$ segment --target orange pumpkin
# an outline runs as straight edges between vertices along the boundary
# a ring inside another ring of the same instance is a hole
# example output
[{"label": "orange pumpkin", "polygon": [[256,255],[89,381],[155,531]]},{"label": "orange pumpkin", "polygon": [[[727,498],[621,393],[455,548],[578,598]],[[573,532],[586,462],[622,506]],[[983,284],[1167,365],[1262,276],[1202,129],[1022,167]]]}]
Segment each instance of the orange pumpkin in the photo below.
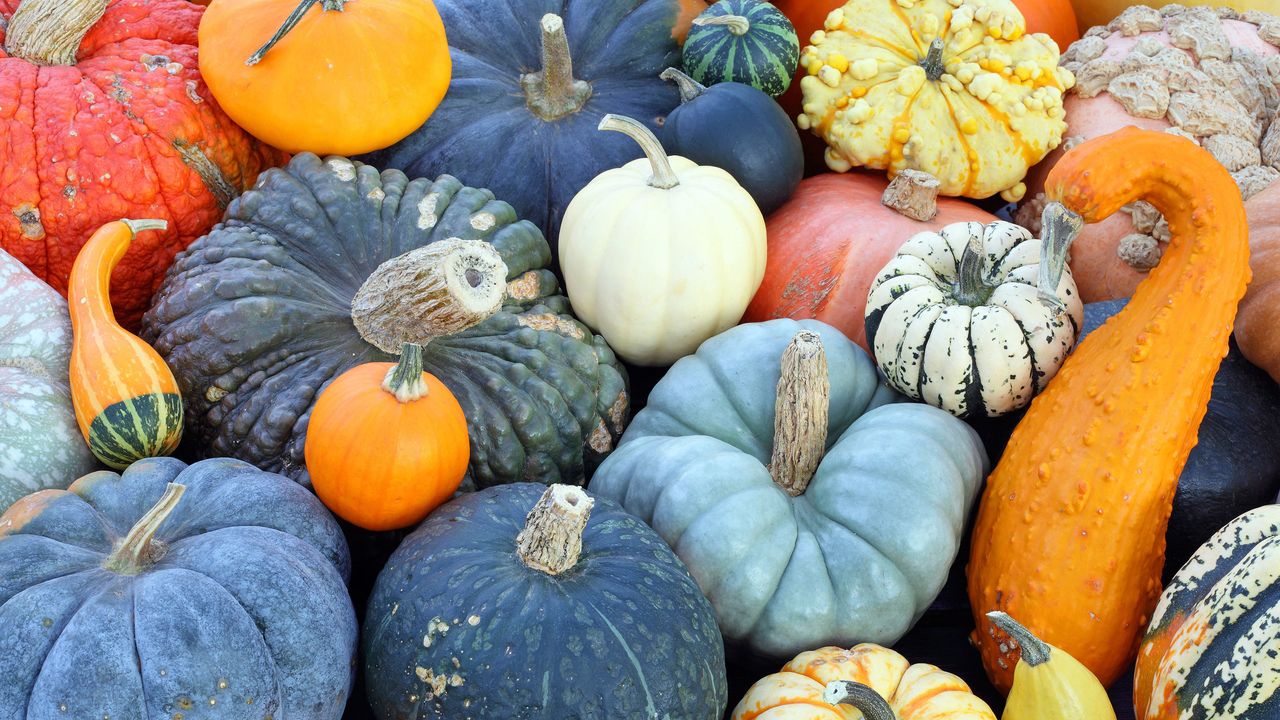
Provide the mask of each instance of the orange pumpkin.
[{"label": "orange pumpkin", "polygon": [[673,36],[679,44],[683,44],[692,26],[693,20],[708,8],[708,3],[704,0],[679,0],[679,13],[673,31]]},{"label": "orange pumpkin", "polygon": [[452,65],[443,22],[431,0],[221,0],[210,5],[199,27],[200,70],[215,98],[230,117],[256,137],[284,151],[350,155],[386,148],[410,134],[428,119],[444,97],[451,78]]},{"label": "orange pumpkin", "polygon": [[338,516],[362,528],[377,531],[397,529],[416,524],[457,490],[469,465],[470,447],[465,415],[454,395],[435,377],[422,371],[422,346],[406,343],[398,363],[364,363],[342,374],[321,393],[309,419],[305,458],[313,487],[324,504]]},{"label": "orange pumpkin", "polygon": [[1239,345],[1246,358],[1266,371],[1280,383],[1280,280],[1280,180],[1246,202],[1250,234],[1251,262],[1253,280],[1240,307],[1235,333]]},{"label": "orange pumpkin", "polygon": [[[936,190],[915,202],[924,217],[936,206],[936,214],[927,221],[916,220],[882,203],[889,184],[881,174],[854,172],[843,174],[829,173],[803,180],[792,199],[767,219],[767,256],[765,276],[742,322],[758,322],[776,318],[817,319],[835,327],[868,351],[864,316],[868,293],[876,276],[907,239],[920,232],[937,230],[948,224],[962,221],[993,222],[996,218],[976,206],[955,198],[936,198]],[[898,176],[897,187],[910,181],[910,177]]]},{"label": "orange pumpkin", "polygon": [[159,354],[143,340],[123,329],[116,321],[110,299],[110,275],[132,243],[136,232],[166,230],[167,222],[158,220],[121,220],[104,225],[83,245],[72,267],[68,284],[68,300],[73,336],[69,373],[72,400],[78,424],[93,454],[107,466],[120,470],[140,459],[173,453],[181,440],[184,407],[175,377]]},{"label": "orange pumpkin", "polygon": [[1018,424],[986,488],[972,538],[968,591],[978,628],[974,635],[990,678],[1007,693],[1020,650],[986,616],[995,609],[1018,617],[1036,636],[1077,658],[1107,686],[1126,671],[1160,594],[1166,529],[1180,473],[1196,439],[1220,361],[1227,352],[1233,318],[1250,276],[1245,213],[1237,186],[1215,158],[1186,139],[1165,133],[1128,128],[1079,145],[1060,160],[1047,179],[1046,241],[1053,249],[1041,275],[1041,294],[1055,290],[1072,237],[1083,222],[1099,222],[1138,198],[1152,203],[1168,217],[1173,235],[1168,250],[1121,312],[1084,339]]}]

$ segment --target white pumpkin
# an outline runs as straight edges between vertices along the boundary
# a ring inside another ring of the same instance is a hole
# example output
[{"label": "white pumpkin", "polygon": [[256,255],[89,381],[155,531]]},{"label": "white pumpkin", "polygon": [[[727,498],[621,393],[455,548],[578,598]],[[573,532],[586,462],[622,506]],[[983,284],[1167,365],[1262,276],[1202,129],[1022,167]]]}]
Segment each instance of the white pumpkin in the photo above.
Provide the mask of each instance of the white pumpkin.
[{"label": "white pumpkin", "polygon": [[78,428],[70,398],[68,372],[71,343],[71,327],[66,303],[62,296],[26,269],[19,261],[0,249],[0,513],[26,494],[49,488],[64,488],[82,475],[96,469],[96,464]]},{"label": "white pumpkin", "polygon": [[908,240],[872,283],[866,310],[867,339],[889,384],[902,393],[959,416],[998,416],[1026,406],[1055,374],[1073,345],[1083,318],[1083,308],[1070,270],[1064,271],[1055,292],[1056,301],[1043,299],[1038,284],[1042,244],[1023,228],[1006,222],[949,224],[939,232],[922,232]]},{"label": "white pumpkin", "polygon": [[764,277],[766,254],[765,221],[752,198],[727,171],[665,154],[660,143],[645,126],[629,118],[607,115],[599,129],[623,132],[640,144],[647,157],[600,174],[573,198],[562,221],[559,248],[567,294],[578,317],[605,338],[620,358],[637,365],[664,366],[694,352],[703,341],[737,324]]}]

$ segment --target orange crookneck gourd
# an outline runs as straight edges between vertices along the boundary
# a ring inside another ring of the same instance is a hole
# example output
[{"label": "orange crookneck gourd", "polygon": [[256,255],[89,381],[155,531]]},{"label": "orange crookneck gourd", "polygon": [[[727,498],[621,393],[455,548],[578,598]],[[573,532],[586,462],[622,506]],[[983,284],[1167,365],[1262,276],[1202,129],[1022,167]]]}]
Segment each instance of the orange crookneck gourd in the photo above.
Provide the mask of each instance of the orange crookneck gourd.
[{"label": "orange crookneck gourd", "polygon": [[1127,128],[1079,145],[1064,156],[1048,177],[1044,232],[1053,235],[1053,262],[1041,263],[1041,293],[1055,289],[1070,242],[1084,222],[1099,222],[1134,200],[1147,200],[1169,219],[1173,239],[1158,266],[1144,279],[1125,309],[1083,340],[1017,427],[986,488],[973,536],[967,586],[977,624],[976,639],[989,676],[1003,692],[1009,689],[1020,650],[985,617],[994,609],[1015,615],[1037,636],[1076,657],[1107,685],[1127,669],[1160,594],[1165,532],[1180,472],[1195,442],[1219,363],[1227,351],[1233,318],[1250,276],[1245,213],[1238,189],[1227,172],[1211,155],[1188,140],[1164,133]]}]

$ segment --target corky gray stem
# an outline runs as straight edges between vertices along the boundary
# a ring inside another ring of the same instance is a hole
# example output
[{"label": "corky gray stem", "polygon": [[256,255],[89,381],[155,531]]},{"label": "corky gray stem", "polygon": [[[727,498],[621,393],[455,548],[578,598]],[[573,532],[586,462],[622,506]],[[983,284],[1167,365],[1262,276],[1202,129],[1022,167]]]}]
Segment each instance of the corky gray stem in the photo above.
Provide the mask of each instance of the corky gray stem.
[{"label": "corky gray stem", "polygon": [[976,307],[985,304],[992,294],[992,289],[983,282],[983,275],[985,254],[982,235],[977,234],[970,237],[961,258],[957,273],[957,282],[953,290],[953,295],[957,302],[970,307]]},{"label": "corky gray stem", "polygon": [[628,117],[608,113],[599,124],[598,129],[602,131],[610,131],[623,133],[638,143],[651,164],[653,174],[648,182],[650,186],[661,189],[672,189],[680,184],[661,143],[647,127],[638,121]]},{"label": "corky gray stem", "polygon": [[79,46],[87,32],[102,18],[109,0],[23,0],[10,19],[6,30],[5,49],[8,54],[42,66],[70,66],[76,64]]},{"label": "corky gray stem", "polygon": [[735,15],[719,15],[709,17],[701,16],[693,20],[692,24],[696,26],[725,26],[732,35],[739,36],[745,35],[750,30],[750,22],[747,17]]},{"label": "corky gray stem", "polygon": [[267,53],[282,39],[296,27],[313,5],[320,4],[324,12],[334,11],[339,12],[344,11],[345,3],[349,0],[302,0],[286,19],[282,25],[265,44],[246,60],[246,65],[252,66],[260,62]]},{"label": "corky gray stem", "polygon": [[401,352],[400,361],[388,371],[381,386],[383,390],[395,396],[400,403],[412,402],[427,396],[428,388],[423,378],[422,346],[412,343],[405,343]]},{"label": "corky gray stem", "polygon": [[169,483],[161,497],[151,509],[140,518],[103,564],[103,568],[121,575],[137,575],[155,562],[162,551],[162,545],[153,539],[157,531],[174,510],[185,492],[187,486],[177,483]]},{"label": "corky gray stem", "polygon": [[526,566],[553,576],[571,570],[576,564],[582,549],[582,536],[595,500],[579,487],[557,484],[548,487],[527,516],[525,526],[516,538],[517,553]]},{"label": "corky gray stem", "polygon": [[385,262],[376,269],[358,290],[352,302],[351,316],[354,325],[365,340],[385,352],[397,355],[407,343],[426,345],[434,339],[460,332],[484,321],[500,309],[506,292],[507,267],[496,249],[488,241],[451,238],[419,248]]},{"label": "corky gray stem", "polygon": [[1083,217],[1070,210],[1059,202],[1049,202],[1044,208],[1041,219],[1042,247],[1038,278],[1039,297],[1042,303],[1061,312],[1065,312],[1066,306],[1057,295],[1057,290],[1067,264],[1067,256],[1071,245],[1084,225]]},{"label": "corky gray stem", "polygon": [[791,496],[798,496],[804,493],[825,452],[828,426],[830,387],[827,359],[820,336],[810,330],[800,330],[783,352],[781,363],[781,376],[777,387],[775,405],[774,441],[769,471],[774,482]]},{"label": "corky gray stem", "polygon": [[938,214],[937,198],[941,182],[935,177],[927,173],[912,169],[904,169],[897,174],[889,184],[882,196],[882,204],[909,218],[924,222],[931,220]]},{"label": "corky gray stem", "polygon": [[687,103],[701,96],[707,88],[682,71],[672,67],[664,70],[659,77],[663,80],[677,83],[681,97],[681,104]]},{"label": "corky gray stem", "polygon": [[931,81],[938,81],[944,72],[945,68],[942,57],[945,44],[942,38],[936,38],[930,45],[926,58],[919,63],[925,70],[927,79]]},{"label": "corky gray stem", "polygon": [[591,85],[587,82],[574,79],[572,58],[562,18],[554,14],[545,14],[540,22],[542,37],[542,70],[526,74],[519,78],[526,97],[526,103],[530,110],[544,120],[550,122],[579,111],[591,96],[593,91]]},{"label": "corky gray stem", "polygon": [[1015,641],[1019,647],[1022,661],[1033,667],[1043,664],[1050,659],[1051,650],[1050,646],[1035,636],[1025,627],[1004,612],[994,611],[987,613],[987,617],[999,628]]},{"label": "corky gray stem", "polygon": [[861,712],[865,720],[897,720],[897,716],[887,702],[873,689],[863,684],[844,680],[837,680],[827,684],[823,696],[823,701],[831,705],[847,704],[853,706]]}]

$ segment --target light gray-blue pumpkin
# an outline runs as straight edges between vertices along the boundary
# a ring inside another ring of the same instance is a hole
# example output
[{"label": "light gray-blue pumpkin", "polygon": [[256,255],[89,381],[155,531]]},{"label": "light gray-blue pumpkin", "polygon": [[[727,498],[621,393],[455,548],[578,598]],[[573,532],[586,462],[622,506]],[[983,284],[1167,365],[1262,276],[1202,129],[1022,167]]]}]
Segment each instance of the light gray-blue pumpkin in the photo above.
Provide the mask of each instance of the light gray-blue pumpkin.
[{"label": "light gray-blue pumpkin", "polygon": [[613,455],[597,471],[589,490],[616,501],[651,524],[685,562],[714,607],[724,635],[767,655],[787,656],[822,645],[893,644],[912,626],[942,587],[957,552],[969,512],[989,464],[977,434],[949,413],[925,405],[905,403],[882,383],[869,356],[835,329],[820,322],[782,319],[736,327],[705,342],[694,355],[681,359],[661,380]]}]

